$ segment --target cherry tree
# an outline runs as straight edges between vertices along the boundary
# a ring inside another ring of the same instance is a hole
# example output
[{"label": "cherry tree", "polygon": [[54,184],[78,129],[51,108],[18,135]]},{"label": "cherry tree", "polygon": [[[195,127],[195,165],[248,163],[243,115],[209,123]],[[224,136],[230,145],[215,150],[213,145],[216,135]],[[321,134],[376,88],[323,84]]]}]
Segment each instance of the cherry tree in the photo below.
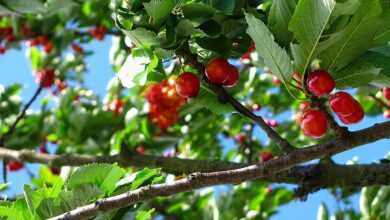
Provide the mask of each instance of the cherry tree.
[{"label": "cherry tree", "polygon": [[[7,176],[26,168],[27,163],[38,163],[40,167],[16,197],[4,198],[0,205],[0,219],[138,219],[270,219],[280,206],[296,199],[310,199],[310,195],[326,188],[340,201],[349,204],[351,195],[360,193],[360,210],[340,209],[331,214],[325,203],[318,208],[318,219],[390,219],[390,171],[389,155],[367,164],[360,164],[355,159],[344,165],[333,160],[334,155],[378,141],[390,138],[390,98],[390,3],[386,0],[114,0],[3,0],[0,4],[0,53],[4,54],[11,50],[26,50],[36,84],[35,93],[18,101],[22,87],[15,77],[15,85],[0,86],[0,154],[4,164],[2,191],[8,188]],[[86,58],[95,52],[87,49],[86,45],[107,38],[113,39],[109,56],[113,74],[104,97],[99,97],[85,85],[85,74],[89,73]],[[379,114],[384,120],[360,130],[350,127]],[[39,110],[28,111],[41,94],[45,94]],[[295,184],[294,191],[277,183]],[[217,185],[228,186],[223,191]],[[279,119],[282,114],[292,116]]]}]

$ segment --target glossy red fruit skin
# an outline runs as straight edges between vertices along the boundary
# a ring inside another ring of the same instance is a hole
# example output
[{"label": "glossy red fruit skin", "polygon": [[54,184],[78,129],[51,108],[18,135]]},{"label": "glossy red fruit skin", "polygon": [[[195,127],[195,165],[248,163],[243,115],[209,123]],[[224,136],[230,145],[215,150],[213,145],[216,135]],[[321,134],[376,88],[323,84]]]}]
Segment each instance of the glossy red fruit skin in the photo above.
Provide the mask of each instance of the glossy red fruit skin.
[{"label": "glossy red fruit skin", "polygon": [[334,94],[329,97],[329,104],[331,108],[338,116],[342,116],[345,117],[353,114],[360,105],[350,94],[346,92],[341,91]]},{"label": "glossy red fruit skin", "polygon": [[388,110],[385,110],[383,114],[384,118],[390,118],[390,109],[386,109]]},{"label": "glossy red fruit skin", "polygon": [[351,115],[346,116],[342,116],[338,115],[340,119],[343,123],[347,125],[354,124],[355,124],[361,121],[364,117],[364,112],[362,108],[359,103],[359,107],[356,107],[355,113],[354,111]]},{"label": "glossy red fruit skin", "polygon": [[327,119],[325,114],[319,110],[313,109],[309,110],[308,110],[303,114],[301,122],[301,128],[306,136],[308,136],[314,138],[320,138],[326,134],[328,128],[328,124]]},{"label": "glossy red fruit skin", "polygon": [[335,82],[331,75],[326,71],[324,70],[315,70],[309,74],[307,81],[307,85],[310,92],[314,95],[318,97],[321,97],[329,94],[333,90],[335,86]]},{"label": "glossy red fruit skin", "polygon": [[48,88],[52,86],[54,83],[55,79],[55,75],[54,70],[50,69],[43,69],[45,70],[41,70],[36,73],[36,82],[41,86],[44,88]]},{"label": "glossy red fruit skin", "polygon": [[300,111],[304,111],[310,108],[310,104],[311,106],[310,102],[306,101],[304,101],[299,104],[299,109]]},{"label": "glossy red fruit skin", "polygon": [[263,152],[261,152],[259,156],[261,162],[266,162],[272,159],[273,158],[273,154],[271,152],[265,151]]},{"label": "glossy red fruit skin", "polygon": [[390,101],[390,87],[387,87],[383,88],[383,94],[386,99]]},{"label": "glossy red fruit skin", "polygon": [[244,134],[240,133],[241,134],[237,134],[235,137],[235,139],[238,143],[242,144],[246,142],[246,136]]},{"label": "glossy red fruit skin", "polygon": [[7,169],[12,172],[21,170],[24,166],[24,164],[18,161],[9,161],[7,164]]},{"label": "glossy red fruit skin", "polygon": [[192,98],[198,96],[200,88],[200,82],[198,78],[195,74],[188,72],[184,72],[176,79],[176,83],[175,87],[176,91],[181,97],[186,98]]},{"label": "glossy red fruit skin", "polygon": [[0,46],[0,54],[4,54],[5,53],[7,49],[4,47]]},{"label": "glossy red fruit skin", "polygon": [[44,44],[44,49],[45,53],[49,54],[53,49],[54,47],[53,43],[49,41],[48,43]]},{"label": "glossy red fruit skin", "polygon": [[232,87],[236,85],[238,83],[239,79],[239,73],[237,69],[237,68],[232,65],[229,65],[229,67],[228,76],[226,80],[223,84],[225,87]]},{"label": "glossy red fruit skin", "polygon": [[206,68],[206,76],[211,83],[222,85],[228,78],[228,73],[230,68],[230,64],[228,63],[226,59],[222,58],[215,58],[209,62]]}]

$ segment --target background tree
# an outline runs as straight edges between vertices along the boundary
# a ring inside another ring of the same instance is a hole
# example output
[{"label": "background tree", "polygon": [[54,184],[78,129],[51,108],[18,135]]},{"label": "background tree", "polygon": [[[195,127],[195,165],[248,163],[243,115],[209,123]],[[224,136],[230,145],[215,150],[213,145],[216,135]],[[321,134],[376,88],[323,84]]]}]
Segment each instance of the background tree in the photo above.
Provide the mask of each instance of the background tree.
[{"label": "background tree", "polygon": [[[331,216],[324,203],[319,209],[318,219],[390,219],[389,198],[390,166],[385,156],[379,163],[359,164],[355,160],[347,165],[334,163],[331,156],[360,146],[390,137],[390,122],[379,123],[353,132],[349,126],[360,122],[366,116],[384,115],[389,118],[390,83],[390,3],[386,0],[275,0],[271,1],[221,0],[208,1],[204,0],[85,0],[2,0],[0,10],[1,53],[20,48],[25,43],[37,85],[36,93],[23,105],[16,99],[22,88],[18,84],[0,88],[0,156],[5,164],[2,189],[7,187],[7,173],[23,169],[25,163],[42,163],[38,174],[23,189],[23,194],[0,202],[0,217],[6,219],[145,219],[161,217],[165,219],[268,219],[277,212],[278,207],[295,199],[306,199],[308,195],[324,188],[330,189],[338,200],[348,204],[349,197],[361,190],[360,212],[352,209],[339,210]],[[116,75],[107,85],[107,93],[103,100],[85,87],[84,75],[87,71],[85,60],[92,52],[82,48],[91,41],[103,39],[112,34],[113,42],[109,57]],[[39,111],[27,112],[40,93],[47,93]],[[270,187],[271,183],[288,183],[298,185],[295,191],[283,187]],[[194,191],[201,188],[224,184],[227,190]],[[253,134],[258,127],[266,134],[266,141]],[[279,121],[271,119],[283,113],[293,116]],[[234,139],[236,147],[228,149],[224,143]],[[64,56],[66,51],[72,51],[73,56]]]}]

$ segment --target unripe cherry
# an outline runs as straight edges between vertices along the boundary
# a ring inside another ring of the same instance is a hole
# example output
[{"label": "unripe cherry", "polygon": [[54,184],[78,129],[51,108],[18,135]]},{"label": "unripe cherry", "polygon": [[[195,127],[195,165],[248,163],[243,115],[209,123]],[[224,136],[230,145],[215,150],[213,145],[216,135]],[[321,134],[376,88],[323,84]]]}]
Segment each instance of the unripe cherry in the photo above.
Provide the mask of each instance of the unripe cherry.
[{"label": "unripe cherry", "polygon": [[227,78],[225,82],[222,84],[227,87],[232,87],[236,85],[239,80],[239,73],[237,69],[237,68],[232,65],[229,65],[229,69]]},{"label": "unripe cherry", "polygon": [[200,86],[200,82],[198,78],[195,74],[188,72],[184,72],[176,79],[176,83],[175,87],[178,94],[184,98],[190,98],[195,97],[199,94]]},{"label": "unripe cherry", "polygon": [[319,138],[325,135],[327,131],[328,127],[328,124],[326,116],[322,111],[315,109],[310,109],[312,110],[308,110],[303,114],[301,122],[301,128],[306,136],[308,136],[314,138]]},{"label": "unripe cherry", "polygon": [[230,69],[230,65],[225,58],[215,58],[209,62],[206,68],[206,76],[211,83],[218,84],[223,84],[228,78],[228,73]]},{"label": "unripe cherry", "polygon": [[383,94],[386,99],[390,101],[390,87],[387,87],[383,88]]},{"label": "unripe cherry", "polygon": [[15,160],[12,160],[8,162],[7,165],[7,169],[12,172],[21,170],[24,166],[24,164],[20,162]]},{"label": "unripe cherry", "polygon": [[307,81],[308,90],[314,95],[318,97],[321,97],[327,95],[333,90],[335,86],[335,82],[331,75],[326,71],[324,70],[315,70],[309,74]]}]

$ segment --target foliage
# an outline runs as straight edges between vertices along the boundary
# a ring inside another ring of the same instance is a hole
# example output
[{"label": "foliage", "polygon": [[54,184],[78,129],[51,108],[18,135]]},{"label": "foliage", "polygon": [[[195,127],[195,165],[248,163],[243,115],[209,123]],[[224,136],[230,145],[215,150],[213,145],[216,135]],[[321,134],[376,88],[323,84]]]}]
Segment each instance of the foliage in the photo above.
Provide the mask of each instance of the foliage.
[{"label": "foliage", "polygon": [[[319,68],[328,70],[335,80],[337,89],[350,89],[363,107],[367,116],[378,116],[389,107],[380,89],[390,86],[390,4],[385,0],[272,0],[263,1],[227,0],[48,0],[2,0],[0,6],[0,22],[1,50],[22,50],[21,43],[27,43],[26,54],[34,73],[44,69],[55,70],[55,81],[41,102],[41,109],[27,113],[3,144],[9,149],[37,149],[41,146],[52,145],[54,155],[71,153],[106,156],[121,152],[133,154],[149,154],[201,159],[243,162],[259,162],[259,152],[270,151],[275,155],[283,154],[273,140],[267,141],[252,134],[253,122],[242,116],[224,100],[216,95],[208,84],[203,81],[198,97],[188,100],[174,111],[176,119],[167,126],[156,126],[149,113],[150,104],[145,98],[151,85],[173,80],[184,71],[194,72],[201,80],[204,74],[177,55],[188,49],[195,56],[195,61],[205,65],[214,57],[225,57],[240,70],[240,82],[226,91],[249,109],[267,119],[288,115],[293,117],[282,117],[275,130],[292,144],[301,148],[313,142],[322,143],[334,136],[331,132],[322,139],[314,140],[304,136],[295,120],[300,113],[299,104],[308,97],[303,84],[294,80],[294,71],[305,80],[310,69]],[[166,173],[159,169],[124,167],[106,163],[61,169],[61,176],[56,175],[51,164],[41,167],[39,173],[14,201],[3,201],[0,205],[0,219],[46,219],[107,197],[155,183],[168,183],[183,176]],[[151,219],[157,216],[174,219],[268,219],[277,213],[278,207],[294,200],[293,192],[287,188],[276,186],[271,183],[258,180],[221,189],[217,188],[182,193],[170,198],[155,198],[144,203],[100,214],[96,219]],[[340,210],[331,218],[326,204],[322,204],[317,219],[380,219],[390,219],[389,209],[390,192],[388,186],[362,188],[360,210]],[[87,88],[84,77],[88,70],[86,60],[92,53],[86,45],[109,36],[113,39],[109,55],[114,74],[107,84],[107,93],[101,98]],[[20,95],[23,88],[18,84],[0,86],[0,137],[6,135],[23,107]],[[254,42],[255,49],[247,60],[243,56]],[[244,133],[247,141],[241,142],[234,138]],[[226,147],[228,142],[234,143],[234,147]]]}]

